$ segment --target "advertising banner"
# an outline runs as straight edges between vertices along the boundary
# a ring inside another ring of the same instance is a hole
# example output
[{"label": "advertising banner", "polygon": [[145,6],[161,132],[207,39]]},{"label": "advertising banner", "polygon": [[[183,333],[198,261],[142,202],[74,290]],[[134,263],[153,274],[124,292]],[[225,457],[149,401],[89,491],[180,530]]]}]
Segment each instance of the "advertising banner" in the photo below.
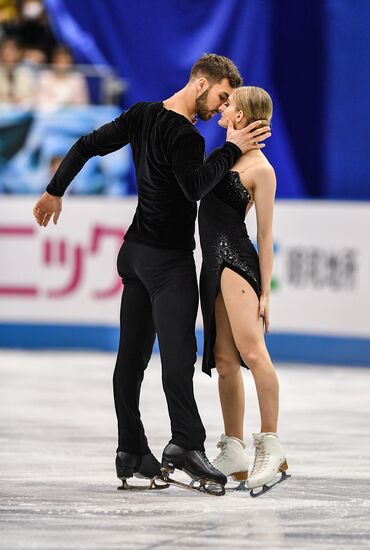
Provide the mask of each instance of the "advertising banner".
[{"label": "advertising banner", "polygon": [[[287,332],[370,337],[370,250],[368,239],[370,232],[370,204],[360,203],[313,201],[279,201],[276,206],[274,217],[274,264],[271,301],[271,330]],[[250,236],[255,235],[255,216],[246,220]]]},{"label": "advertising banner", "polygon": [[38,227],[31,213],[36,198],[3,197],[0,202],[0,255],[1,259],[0,282],[0,323],[5,321],[113,325],[118,324],[119,302],[123,286],[116,269],[116,257],[136,207],[137,197],[120,200],[104,197],[83,198],[71,197],[63,200],[63,209],[57,225],[50,222],[48,228]]},{"label": "advertising banner", "polygon": [[[50,223],[47,228],[39,228],[31,215],[35,197],[2,197],[0,203],[0,345],[68,347],[101,347],[105,349],[115,349],[117,335],[122,284],[116,270],[116,257],[136,208],[137,197],[115,199],[107,197],[69,197],[64,200],[62,213],[57,226]],[[275,356],[287,360],[301,359],[335,362],[344,361],[370,365],[370,251],[367,240],[370,230],[370,205],[363,203],[278,201],[275,208],[274,229],[274,264],[270,310],[271,333],[268,343]],[[251,239],[256,243],[256,219],[253,211],[247,215],[246,222]],[[199,311],[197,320],[198,334],[201,342],[202,319]],[[199,274],[201,256],[198,244],[195,255]],[[34,334],[34,326],[40,329]]]}]

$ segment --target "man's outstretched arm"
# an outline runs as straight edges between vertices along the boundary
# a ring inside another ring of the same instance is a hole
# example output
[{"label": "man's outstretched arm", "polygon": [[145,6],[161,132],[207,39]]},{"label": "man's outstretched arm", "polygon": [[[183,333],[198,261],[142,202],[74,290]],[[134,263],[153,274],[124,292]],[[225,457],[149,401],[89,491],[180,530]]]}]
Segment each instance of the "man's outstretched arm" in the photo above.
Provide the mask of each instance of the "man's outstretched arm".
[{"label": "man's outstretched arm", "polygon": [[47,226],[52,216],[54,224],[57,223],[62,207],[62,197],[67,188],[72,181],[89,159],[96,155],[103,156],[119,149],[129,143],[128,121],[129,115],[129,110],[113,121],[86,135],[81,137],[71,148],[62,161],[59,167],[46,189],[46,191],[37,202],[33,210],[33,213],[37,223],[41,226]]}]

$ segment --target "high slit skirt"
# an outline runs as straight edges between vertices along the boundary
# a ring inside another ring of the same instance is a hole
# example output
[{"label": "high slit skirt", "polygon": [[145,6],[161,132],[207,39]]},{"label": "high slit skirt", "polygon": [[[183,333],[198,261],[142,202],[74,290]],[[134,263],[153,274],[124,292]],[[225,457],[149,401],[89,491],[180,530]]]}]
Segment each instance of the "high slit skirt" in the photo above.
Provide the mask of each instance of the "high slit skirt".
[{"label": "high slit skirt", "polygon": [[[235,272],[250,284],[259,299],[261,294],[261,283],[258,254],[246,233],[242,238],[232,238],[228,235],[223,233],[217,235],[214,240],[214,245],[209,247],[203,245],[203,260],[200,278],[200,299],[203,318],[204,338],[202,370],[211,376],[211,369],[215,367],[214,350],[216,339],[215,303],[221,288],[221,276],[225,266]],[[240,365],[247,367],[240,356]]]}]

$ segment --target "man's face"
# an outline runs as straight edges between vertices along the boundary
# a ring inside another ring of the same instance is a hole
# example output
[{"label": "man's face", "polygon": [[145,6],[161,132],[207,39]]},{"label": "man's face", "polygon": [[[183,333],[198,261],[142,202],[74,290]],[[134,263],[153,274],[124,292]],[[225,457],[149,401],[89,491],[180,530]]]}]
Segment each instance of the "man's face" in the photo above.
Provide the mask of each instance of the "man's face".
[{"label": "man's face", "polygon": [[208,88],[196,99],[196,113],[201,120],[207,121],[219,112],[220,108],[227,100],[233,89],[228,81],[225,77],[220,83],[210,84]]}]

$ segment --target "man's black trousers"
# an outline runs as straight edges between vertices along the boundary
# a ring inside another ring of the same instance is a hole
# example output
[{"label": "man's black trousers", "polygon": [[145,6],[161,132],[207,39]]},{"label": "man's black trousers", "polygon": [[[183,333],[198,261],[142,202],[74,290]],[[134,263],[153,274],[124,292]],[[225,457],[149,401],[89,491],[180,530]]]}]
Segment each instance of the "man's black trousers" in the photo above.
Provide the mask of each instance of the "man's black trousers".
[{"label": "man's black trousers", "polygon": [[120,339],[117,359],[113,380],[115,405],[118,422],[118,450],[140,455],[148,453],[149,449],[139,410],[140,391],[144,373],[150,359],[156,333],[158,338],[162,368],[162,382],[167,401],[171,424],[172,437],[171,442],[188,449],[204,450],[205,431],[198,412],[193,392],[193,378],[196,352],[195,324],[198,305],[198,291],[193,252],[160,249],[127,240],[122,246],[117,259],[118,270],[124,285],[122,297],[120,319]]}]

